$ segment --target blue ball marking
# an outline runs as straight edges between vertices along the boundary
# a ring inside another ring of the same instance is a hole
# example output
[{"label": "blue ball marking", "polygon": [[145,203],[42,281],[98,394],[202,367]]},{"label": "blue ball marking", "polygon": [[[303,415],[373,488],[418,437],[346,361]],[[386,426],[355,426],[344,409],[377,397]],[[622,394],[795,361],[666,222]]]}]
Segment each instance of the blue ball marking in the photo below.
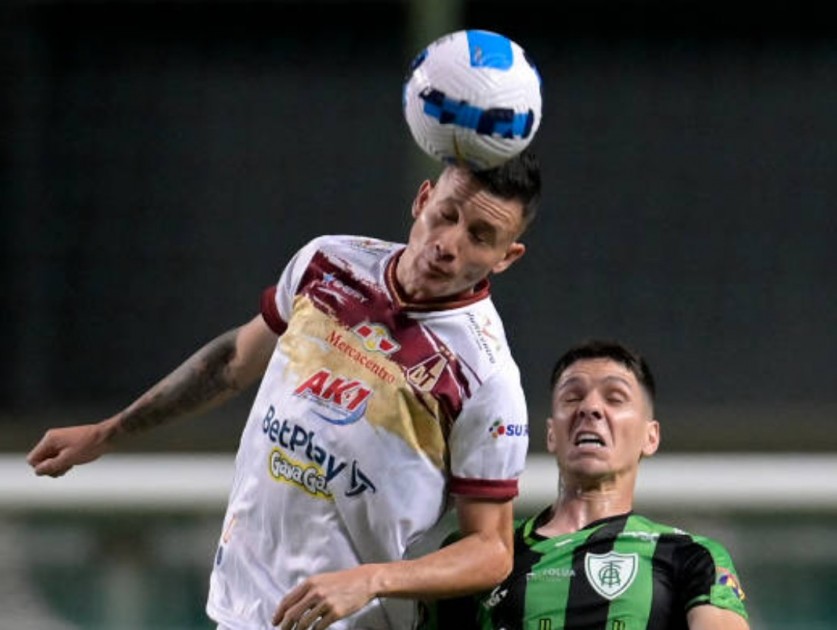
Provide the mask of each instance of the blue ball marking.
[{"label": "blue ball marking", "polygon": [[409,65],[407,75],[408,80],[410,76],[424,61],[428,55],[428,49],[426,48],[416,55]]},{"label": "blue ball marking", "polygon": [[514,58],[511,41],[504,36],[489,31],[469,30],[467,34],[470,62],[472,67],[484,67],[502,70],[509,70],[514,62]]},{"label": "blue ball marking", "polygon": [[423,112],[436,119],[443,125],[452,125],[472,130],[481,135],[496,136],[508,139],[527,138],[530,134],[534,124],[534,113],[531,109],[524,113],[516,113],[510,108],[493,108],[483,109],[470,104],[466,101],[450,99],[442,91],[427,87],[418,95],[424,103]]},{"label": "blue ball marking", "polygon": [[426,47],[414,57],[410,64],[404,80],[402,84],[402,109],[405,109],[407,105],[407,94],[410,78],[417,68],[424,62],[428,55],[428,50]]}]

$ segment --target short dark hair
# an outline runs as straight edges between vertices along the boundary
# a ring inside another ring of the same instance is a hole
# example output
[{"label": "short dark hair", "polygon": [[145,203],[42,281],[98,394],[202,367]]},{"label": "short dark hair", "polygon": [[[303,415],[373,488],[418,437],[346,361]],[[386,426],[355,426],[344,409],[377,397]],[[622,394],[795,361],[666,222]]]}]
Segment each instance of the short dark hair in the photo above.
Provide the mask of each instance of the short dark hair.
[{"label": "short dark hair", "polygon": [[475,178],[479,181],[493,194],[505,199],[519,199],[523,204],[523,213],[522,222],[524,231],[531,225],[537,213],[541,197],[541,175],[539,158],[532,148],[528,147],[496,168],[477,171],[473,171]]},{"label": "short dark hair", "polygon": [[581,342],[571,347],[557,360],[552,371],[550,379],[550,392],[553,391],[564,371],[579,360],[600,358],[609,359],[621,364],[634,374],[638,382],[646,391],[653,403],[656,395],[656,386],[654,377],[646,360],[637,352],[629,348],[619,341],[602,339],[589,339]]}]

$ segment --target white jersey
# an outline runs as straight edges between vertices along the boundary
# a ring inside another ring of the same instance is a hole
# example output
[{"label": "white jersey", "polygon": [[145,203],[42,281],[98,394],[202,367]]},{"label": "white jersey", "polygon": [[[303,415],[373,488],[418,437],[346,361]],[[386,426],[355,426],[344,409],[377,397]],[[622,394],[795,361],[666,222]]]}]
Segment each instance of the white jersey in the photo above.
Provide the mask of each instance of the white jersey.
[{"label": "white jersey", "polygon": [[[352,236],[324,236],[311,241],[293,257],[276,285],[262,294],[262,317],[280,336],[254,402],[237,452],[235,477],[211,577],[207,612],[217,623],[234,630],[265,630],[284,594],[307,576],[369,563],[402,560],[449,508],[449,494],[508,499],[516,496],[528,445],[527,412],[519,371],[509,351],[503,325],[490,298],[487,280],[465,299],[431,307],[404,302],[395,281],[395,262],[405,245]],[[414,627],[416,606],[410,599],[380,598],[331,627],[400,630]]]}]

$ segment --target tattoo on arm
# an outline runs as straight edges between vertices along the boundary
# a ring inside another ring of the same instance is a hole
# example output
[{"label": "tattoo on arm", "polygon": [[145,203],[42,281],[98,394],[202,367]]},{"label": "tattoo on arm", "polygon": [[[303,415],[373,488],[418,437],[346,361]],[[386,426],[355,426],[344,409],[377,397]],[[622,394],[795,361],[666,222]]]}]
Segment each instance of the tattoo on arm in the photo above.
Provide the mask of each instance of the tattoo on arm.
[{"label": "tattoo on arm", "polygon": [[223,334],[208,343],[162,380],[155,385],[124,411],[119,425],[126,434],[139,433],[177,418],[209,408],[230,398],[240,391],[230,374],[229,366],[235,357],[237,331],[233,330]]}]

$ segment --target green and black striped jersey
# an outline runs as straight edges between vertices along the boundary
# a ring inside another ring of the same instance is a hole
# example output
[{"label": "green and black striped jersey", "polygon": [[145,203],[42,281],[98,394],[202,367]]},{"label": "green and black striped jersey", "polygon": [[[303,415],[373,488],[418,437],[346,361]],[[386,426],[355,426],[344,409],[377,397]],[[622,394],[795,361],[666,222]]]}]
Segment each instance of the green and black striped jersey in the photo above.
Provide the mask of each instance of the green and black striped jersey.
[{"label": "green and black striped jersey", "polygon": [[652,521],[632,512],[597,521],[576,532],[549,538],[537,534],[535,530],[550,514],[547,508],[541,514],[516,522],[514,568],[509,577],[498,587],[477,597],[441,600],[428,608],[424,628],[443,630],[686,630],[686,613],[694,606],[708,604],[731,610],[747,618],[743,592],[729,552],[719,542]]}]

